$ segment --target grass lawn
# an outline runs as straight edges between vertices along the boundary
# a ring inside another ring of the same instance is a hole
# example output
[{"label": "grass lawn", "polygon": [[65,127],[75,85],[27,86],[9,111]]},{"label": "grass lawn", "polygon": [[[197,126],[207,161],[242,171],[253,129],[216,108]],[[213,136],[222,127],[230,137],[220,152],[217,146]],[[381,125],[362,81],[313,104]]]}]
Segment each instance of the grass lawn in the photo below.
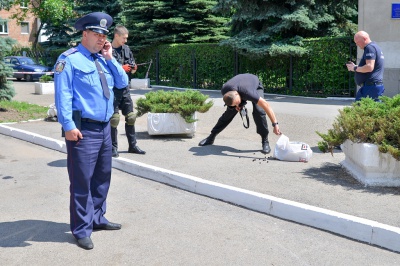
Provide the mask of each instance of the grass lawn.
[{"label": "grass lawn", "polygon": [[30,104],[26,102],[10,101],[0,101],[0,123],[9,122],[17,122],[38,119],[45,119],[47,116],[47,112],[49,108],[33,104]]}]

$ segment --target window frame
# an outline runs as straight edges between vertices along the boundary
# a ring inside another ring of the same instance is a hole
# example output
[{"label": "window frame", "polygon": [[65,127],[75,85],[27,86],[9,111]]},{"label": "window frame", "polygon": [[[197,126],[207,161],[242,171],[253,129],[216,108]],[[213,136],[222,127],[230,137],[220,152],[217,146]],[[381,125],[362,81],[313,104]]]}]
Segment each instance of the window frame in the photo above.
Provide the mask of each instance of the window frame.
[{"label": "window frame", "polygon": [[26,9],[30,6],[27,5],[29,5],[29,1],[27,0],[23,0],[25,1],[21,1],[20,4],[20,8],[22,9]]},{"label": "window frame", "polygon": [[[30,23],[28,22],[22,22],[20,23],[21,29],[21,34],[26,35],[30,33],[30,29],[29,26],[30,28]],[[26,25],[27,27],[27,32],[23,32],[23,25]]]},{"label": "window frame", "polygon": [[1,27],[2,25],[2,31],[1,29],[0,34],[9,34],[8,27],[8,21],[6,20],[2,20],[1,22],[0,20]]}]

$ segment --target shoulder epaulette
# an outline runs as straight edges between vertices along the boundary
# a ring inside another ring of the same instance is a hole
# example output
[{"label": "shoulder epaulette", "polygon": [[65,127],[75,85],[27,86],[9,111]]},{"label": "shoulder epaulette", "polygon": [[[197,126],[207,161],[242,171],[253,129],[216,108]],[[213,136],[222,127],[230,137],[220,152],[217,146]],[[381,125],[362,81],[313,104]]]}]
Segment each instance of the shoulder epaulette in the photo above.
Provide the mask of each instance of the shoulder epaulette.
[{"label": "shoulder epaulette", "polygon": [[62,55],[67,56],[68,56],[76,52],[77,51],[79,51],[75,48],[70,48],[70,49],[62,53]]}]

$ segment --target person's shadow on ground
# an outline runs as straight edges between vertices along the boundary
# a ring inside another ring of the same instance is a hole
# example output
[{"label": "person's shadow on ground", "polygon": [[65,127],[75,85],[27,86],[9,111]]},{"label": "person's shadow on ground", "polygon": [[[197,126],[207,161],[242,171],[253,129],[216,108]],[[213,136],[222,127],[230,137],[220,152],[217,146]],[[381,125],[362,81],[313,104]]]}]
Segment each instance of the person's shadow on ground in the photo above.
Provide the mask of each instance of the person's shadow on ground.
[{"label": "person's shadow on ground", "polygon": [[74,240],[73,236],[69,232],[69,225],[65,223],[58,223],[49,221],[35,220],[19,220],[21,221],[6,222],[0,223],[0,247],[24,247],[32,245],[32,244],[28,242],[46,242],[69,243],[73,244]]},{"label": "person's shadow on ground", "polygon": [[261,150],[240,150],[230,147],[226,146],[214,145],[206,145],[208,146],[200,147],[193,147],[188,150],[192,152],[193,152],[195,156],[206,156],[210,155],[227,156],[240,158],[255,159],[266,159],[271,156],[271,152],[270,154],[265,154],[261,153]]}]

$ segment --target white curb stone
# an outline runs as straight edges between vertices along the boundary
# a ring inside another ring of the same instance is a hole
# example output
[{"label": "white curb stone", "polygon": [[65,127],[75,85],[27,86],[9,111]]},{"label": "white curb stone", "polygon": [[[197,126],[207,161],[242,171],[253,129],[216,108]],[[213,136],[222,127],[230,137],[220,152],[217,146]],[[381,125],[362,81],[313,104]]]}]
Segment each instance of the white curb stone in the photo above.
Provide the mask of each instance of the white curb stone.
[{"label": "white curb stone", "polygon": [[0,134],[2,134],[14,137],[23,140],[39,145],[55,150],[65,153],[66,153],[66,147],[64,142],[47,137],[34,133],[29,132],[24,130],[16,129],[8,126],[4,124],[0,124]]}]

